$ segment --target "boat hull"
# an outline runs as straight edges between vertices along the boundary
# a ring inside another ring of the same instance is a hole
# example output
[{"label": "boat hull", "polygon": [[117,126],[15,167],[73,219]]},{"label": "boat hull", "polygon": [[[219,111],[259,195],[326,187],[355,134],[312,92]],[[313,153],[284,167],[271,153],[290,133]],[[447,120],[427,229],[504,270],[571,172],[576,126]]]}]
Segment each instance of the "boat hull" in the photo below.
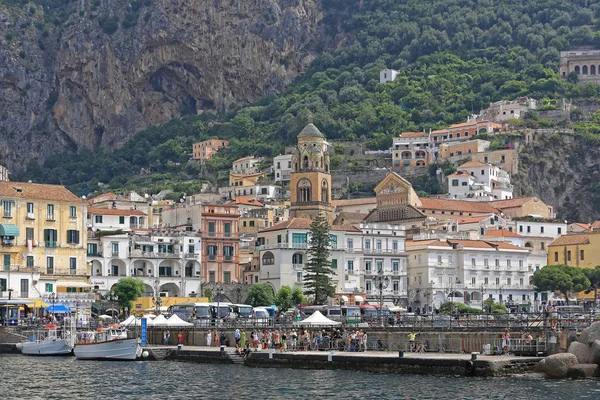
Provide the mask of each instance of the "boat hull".
[{"label": "boat hull", "polygon": [[77,359],[86,360],[135,360],[138,354],[140,348],[137,342],[137,339],[119,339],[97,343],[76,344],[74,348],[74,354]]},{"label": "boat hull", "polygon": [[22,343],[21,353],[25,355],[44,356],[69,355],[72,354],[72,348],[68,342],[62,339],[58,339],[56,340],[46,340],[35,342],[26,342]]}]

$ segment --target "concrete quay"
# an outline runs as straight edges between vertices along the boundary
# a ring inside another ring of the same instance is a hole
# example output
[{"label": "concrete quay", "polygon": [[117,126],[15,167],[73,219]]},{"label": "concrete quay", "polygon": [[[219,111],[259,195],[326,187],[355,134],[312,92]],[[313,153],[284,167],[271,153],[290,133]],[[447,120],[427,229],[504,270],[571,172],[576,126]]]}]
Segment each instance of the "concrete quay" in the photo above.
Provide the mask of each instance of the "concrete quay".
[{"label": "concrete quay", "polygon": [[175,346],[151,346],[146,348],[151,359],[176,360],[203,363],[215,363],[238,364],[250,367],[275,368],[349,370],[369,372],[379,372],[409,374],[475,376],[503,376],[533,372],[540,357],[494,356],[477,355],[477,359],[473,360],[471,354],[415,353],[404,353],[402,358],[399,352],[373,351],[360,352],[318,351],[284,352],[279,353],[268,350],[254,351],[246,358],[237,355],[234,348],[227,348],[222,352],[217,347],[183,346],[180,350]]}]

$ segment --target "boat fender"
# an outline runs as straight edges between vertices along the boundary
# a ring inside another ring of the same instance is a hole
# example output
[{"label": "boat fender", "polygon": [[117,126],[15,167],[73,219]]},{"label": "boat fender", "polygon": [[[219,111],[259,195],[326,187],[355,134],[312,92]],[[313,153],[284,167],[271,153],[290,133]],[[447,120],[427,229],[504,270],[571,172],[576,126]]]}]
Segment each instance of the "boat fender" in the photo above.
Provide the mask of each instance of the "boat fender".
[{"label": "boat fender", "polygon": [[465,373],[470,376],[472,376],[474,373],[474,369],[475,371],[474,365],[472,361],[466,361],[465,366]]}]

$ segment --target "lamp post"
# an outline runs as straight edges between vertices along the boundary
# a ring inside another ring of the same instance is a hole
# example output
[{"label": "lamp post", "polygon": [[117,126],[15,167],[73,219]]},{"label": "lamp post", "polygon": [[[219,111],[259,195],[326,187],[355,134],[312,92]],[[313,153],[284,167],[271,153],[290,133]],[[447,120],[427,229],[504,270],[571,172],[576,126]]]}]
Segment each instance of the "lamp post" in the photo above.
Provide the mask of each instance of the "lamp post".
[{"label": "lamp post", "polygon": [[213,297],[216,297],[217,303],[216,322],[216,326],[218,327],[219,325],[220,311],[220,300],[222,293],[223,295],[223,290],[222,285],[218,284],[214,287],[213,291],[217,294]]},{"label": "lamp post", "polygon": [[379,291],[379,304],[378,315],[379,321],[382,327],[384,325],[383,316],[383,292],[389,285],[390,280],[388,276],[384,276],[383,266],[381,266],[378,271],[378,275],[374,277],[373,281],[376,287]]},{"label": "lamp post", "polygon": [[161,299],[159,291],[158,292],[160,282],[157,278],[154,283],[155,283],[155,295],[152,299],[152,301],[155,307],[155,312],[157,316],[160,314],[160,308],[162,304],[162,299]]},{"label": "lamp post", "polygon": [[[114,316],[115,310],[114,312],[115,304],[113,303],[118,301],[118,297],[114,292],[110,291],[108,296],[111,308],[111,315],[114,320],[115,318],[115,314]],[[118,317],[118,311],[117,313],[117,319]]]},{"label": "lamp post", "polygon": [[52,304],[52,320],[56,319],[55,318],[55,311],[56,293],[54,292],[53,291],[50,295],[50,300]]},{"label": "lamp post", "polygon": [[79,321],[79,308],[80,304],[81,304],[79,299],[76,299],[75,303],[76,309],[76,314],[75,318],[76,322],[76,327]]}]

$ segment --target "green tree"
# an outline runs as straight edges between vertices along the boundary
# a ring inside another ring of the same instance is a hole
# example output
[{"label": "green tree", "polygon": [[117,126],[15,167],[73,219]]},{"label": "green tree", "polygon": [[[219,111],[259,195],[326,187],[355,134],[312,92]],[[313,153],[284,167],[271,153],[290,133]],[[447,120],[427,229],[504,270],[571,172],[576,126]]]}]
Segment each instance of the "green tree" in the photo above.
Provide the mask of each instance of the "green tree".
[{"label": "green tree", "polygon": [[503,304],[495,302],[493,298],[488,298],[483,302],[484,306],[484,311],[487,313],[504,313],[506,312],[506,308]]},{"label": "green tree", "polygon": [[277,292],[275,296],[275,304],[281,312],[284,312],[291,308],[292,304],[292,291],[290,286],[282,286]]},{"label": "green tree", "polygon": [[296,287],[292,292],[292,304],[295,305],[299,305],[303,303],[304,301],[304,296],[302,290],[298,287]]},{"label": "green tree", "polygon": [[536,291],[559,291],[565,298],[568,305],[570,292],[579,292],[590,288],[590,281],[586,276],[581,268],[558,264],[556,265],[549,265],[535,272],[532,279],[533,284]]},{"label": "green tree", "polygon": [[210,288],[205,288],[203,293],[203,297],[206,297],[208,300],[208,302],[212,302],[212,289]]},{"label": "green tree", "polygon": [[590,282],[590,287],[586,291],[586,293],[594,292],[594,304],[598,303],[597,302],[598,296],[598,290],[600,287],[600,265],[598,265],[594,268],[587,268],[583,269],[583,272]]},{"label": "green tree", "polygon": [[470,307],[462,303],[454,302],[446,302],[441,304],[439,310],[440,314],[453,314],[457,312],[461,314],[472,313],[480,313],[483,311],[476,308]]},{"label": "green tree", "polygon": [[330,255],[330,226],[325,216],[320,213],[313,220],[310,226],[310,231],[311,237],[308,249],[308,261],[305,268],[304,286],[306,295],[313,296],[313,304],[326,304],[327,298],[333,296],[335,292],[331,277],[333,270],[331,266]]},{"label": "green tree", "polygon": [[255,284],[251,286],[248,292],[248,297],[245,304],[249,304],[254,307],[269,306],[274,303],[273,289],[270,285],[265,283],[266,284]]},{"label": "green tree", "polygon": [[113,288],[112,291],[118,297],[118,301],[119,305],[123,308],[127,307],[132,311],[132,302],[138,298],[144,291],[144,284],[141,280],[134,278],[121,278]]}]

